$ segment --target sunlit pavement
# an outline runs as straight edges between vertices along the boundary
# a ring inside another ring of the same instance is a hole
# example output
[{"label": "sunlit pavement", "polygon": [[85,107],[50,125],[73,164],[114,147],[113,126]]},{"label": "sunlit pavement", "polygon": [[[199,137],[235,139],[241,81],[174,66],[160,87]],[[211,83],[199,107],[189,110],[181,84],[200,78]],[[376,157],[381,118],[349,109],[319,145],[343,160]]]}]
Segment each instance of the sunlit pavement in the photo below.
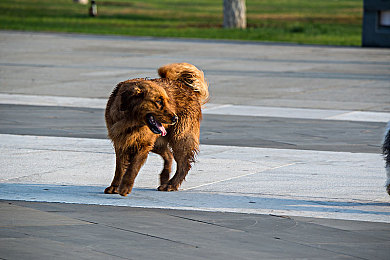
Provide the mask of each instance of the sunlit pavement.
[{"label": "sunlit pavement", "polygon": [[[181,40],[6,32],[0,32],[0,167],[0,235],[0,258],[11,259],[50,258],[72,250],[71,258],[120,258],[131,259],[165,257],[183,258],[246,259],[273,258],[343,258],[386,259],[390,252],[390,198],[384,190],[385,175],[383,159],[380,154],[380,144],[385,124],[390,118],[390,50],[206,41]],[[203,69],[210,85],[211,101],[205,106],[201,132],[201,146],[197,161],[178,192],[157,192],[158,176],[163,161],[156,155],[151,155],[138,176],[132,193],[126,197],[102,194],[113,177],[115,155],[105,129],[103,116],[106,99],[117,82],[134,77],[157,77],[155,69],[168,62],[190,62]],[[21,242],[31,246],[19,248]]]}]

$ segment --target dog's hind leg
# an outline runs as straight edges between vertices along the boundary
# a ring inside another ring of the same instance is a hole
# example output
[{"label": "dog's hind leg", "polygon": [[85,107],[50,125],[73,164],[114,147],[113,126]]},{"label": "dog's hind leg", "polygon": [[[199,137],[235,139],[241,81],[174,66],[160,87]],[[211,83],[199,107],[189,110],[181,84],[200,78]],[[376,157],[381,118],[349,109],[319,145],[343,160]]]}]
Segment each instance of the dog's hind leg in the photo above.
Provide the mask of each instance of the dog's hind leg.
[{"label": "dog's hind leg", "polygon": [[153,152],[160,155],[163,158],[164,162],[164,167],[161,173],[160,174],[160,185],[163,185],[168,183],[170,176],[171,169],[172,165],[173,156],[166,142],[164,141],[159,141],[159,138],[152,151]]},{"label": "dog's hind leg", "polygon": [[104,193],[109,194],[117,194],[118,192],[118,188],[121,182],[124,173],[127,167],[128,162],[127,161],[127,157],[123,152],[118,149],[115,150],[116,158],[116,166],[115,173],[114,177],[110,186],[105,189]]},{"label": "dog's hind leg", "polygon": [[191,164],[195,161],[195,156],[198,150],[198,146],[199,144],[196,138],[188,137],[176,142],[172,147],[175,160],[177,164],[177,169],[175,174],[169,182],[158,187],[158,191],[177,191],[179,187],[184,180],[188,172],[191,168]]}]

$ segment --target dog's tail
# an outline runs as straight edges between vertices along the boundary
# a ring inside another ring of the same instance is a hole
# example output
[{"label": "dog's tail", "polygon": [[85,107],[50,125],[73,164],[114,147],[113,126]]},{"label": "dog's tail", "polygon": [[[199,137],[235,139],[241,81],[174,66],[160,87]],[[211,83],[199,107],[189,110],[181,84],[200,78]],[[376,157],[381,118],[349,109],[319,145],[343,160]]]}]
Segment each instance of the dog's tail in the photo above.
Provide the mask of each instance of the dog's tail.
[{"label": "dog's tail", "polygon": [[161,78],[164,78],[183,82],[186,86],[190,87],[194,91],[200,93],[200,97],[202,104],[208,103],[209,97],[208,86],[207,82],[204,77],[204,73],[193,65],[186,63],[174,63],[163,66],[158,69],[158,72]]}]

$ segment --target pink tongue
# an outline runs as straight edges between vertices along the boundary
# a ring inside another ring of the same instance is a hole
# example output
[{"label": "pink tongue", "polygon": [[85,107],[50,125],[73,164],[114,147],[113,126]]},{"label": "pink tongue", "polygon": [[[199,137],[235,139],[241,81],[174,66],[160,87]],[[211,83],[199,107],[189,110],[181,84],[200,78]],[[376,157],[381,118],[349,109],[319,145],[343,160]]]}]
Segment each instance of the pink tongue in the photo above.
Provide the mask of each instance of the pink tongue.
[{"label": "pink tongue", "polygon": [[156,124],[158,128],[161,132],[161,135],[164,136],[168,133],[167,132],[165,128],[160,123],[156,122]]}]

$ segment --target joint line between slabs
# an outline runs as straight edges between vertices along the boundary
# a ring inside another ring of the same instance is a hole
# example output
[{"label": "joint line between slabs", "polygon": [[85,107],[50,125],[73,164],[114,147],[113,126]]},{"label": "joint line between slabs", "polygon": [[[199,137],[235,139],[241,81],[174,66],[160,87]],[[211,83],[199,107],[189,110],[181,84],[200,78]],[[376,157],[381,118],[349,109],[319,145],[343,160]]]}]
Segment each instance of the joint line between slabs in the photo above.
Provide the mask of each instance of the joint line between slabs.
[{"label": "joint line between slabs", "polygon": [[345,116],[353,114],[357,112],[361,112],[359,111],[347,111],[349,112],[342,113],[335,115],[323,118],[326,120],[332,120],[336,119],[337,121],[337,118],[341,116]]},{"label": "joint line between slabs", "polygon": [[196,186],[184,189],[181,190],[186,191],[198,188],[205,186],[214,184],[226,181],[228,181],[244,177],[257,174],[265,171],[277,169],[294,165],[297,163],[290,163],[288,164],[282,165],[274,167],[273,167],[259,171],[258,171],[254,173],[250,173],[242,175],[229,178],[212,182],[204,184],[203,184]]}]

